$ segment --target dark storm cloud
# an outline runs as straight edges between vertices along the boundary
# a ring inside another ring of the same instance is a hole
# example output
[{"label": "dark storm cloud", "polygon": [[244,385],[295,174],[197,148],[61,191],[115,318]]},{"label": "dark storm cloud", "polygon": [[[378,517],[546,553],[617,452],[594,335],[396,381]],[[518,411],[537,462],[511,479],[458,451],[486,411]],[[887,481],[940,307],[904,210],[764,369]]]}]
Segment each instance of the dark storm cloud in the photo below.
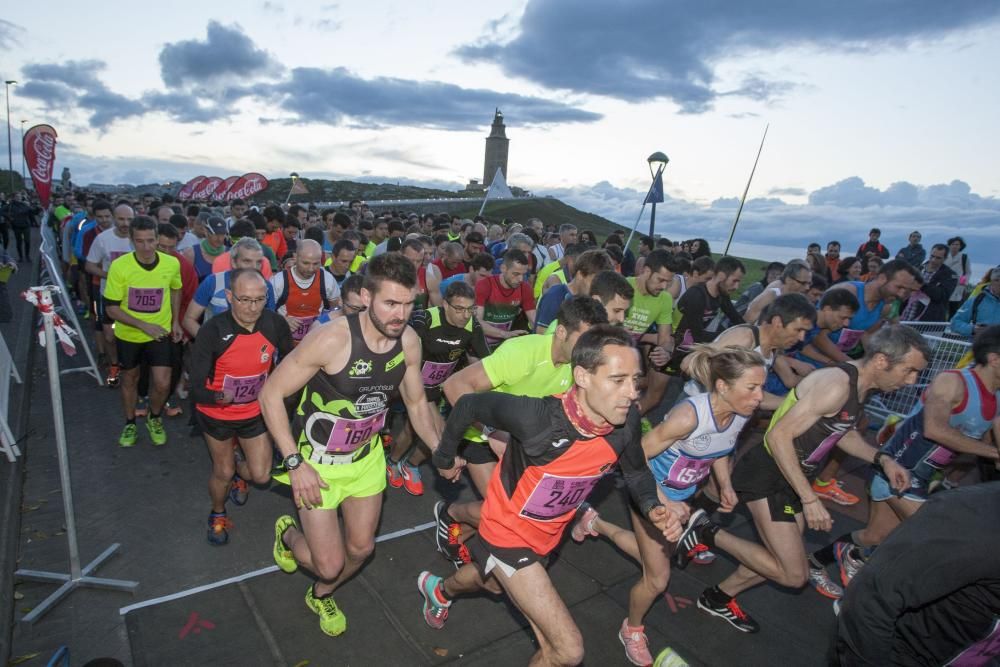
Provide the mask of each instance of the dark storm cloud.
[{"label": "dark storm cloud", "polygon": [[250,37],[237,27],[225,26],[215,21],[209,21],[205,40],[192,39],[166,44],[162,49],[159,56],[162,80],[169,87],[195,86],[228,77],[247,78],[279,72],[282,68],[265,50],[259,49]]},{"label": "dark storm cloud", "polygon": [[[496,63],[509,75],[521,77],[552,89],[565,89],[634,101],[666,98],[675,102],[683,112],[700,113],[709,110],[717,97],[726,92],[718,89],[715,67],[722,60],[732,61],[741,56],[799,47],[841,51],[874,51],[905,47],[916,40],[939,38],[947,33],[995,21],[1000,13],[1000,4],[992,0],[977,0],[943,5],[935,0],[845,0],[841,2],[803,2],[799,0],[747,0],[743,2],[683,2],[679,0],[636,0],[620,4],[555,0],[530,0],[518,25],[508,32],[514,39],[506,40],[490,25],[480,42],[460,47],[456,53],[466,61]],[[729,93],[766,101],[787,91],[788,82],[759,79]]]}]

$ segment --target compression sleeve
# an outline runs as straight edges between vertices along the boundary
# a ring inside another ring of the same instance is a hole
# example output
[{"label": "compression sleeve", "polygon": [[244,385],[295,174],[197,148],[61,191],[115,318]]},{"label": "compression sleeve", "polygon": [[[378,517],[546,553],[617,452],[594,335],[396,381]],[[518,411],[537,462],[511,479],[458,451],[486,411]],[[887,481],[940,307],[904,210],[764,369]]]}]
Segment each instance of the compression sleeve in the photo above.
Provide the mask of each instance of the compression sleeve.
[{"label": "compression sleeve", "polygon": [[730,321],[730,326],[734,326],[745,322],[743,317],[739,313],[734,306],[732,301],[729,296],[720,294],[720,308]]},{"label": "compression sleeve", "polygon": [[447,469],[453,466],[457,449],[467,428],[475,422],[486,423],[511,434],[511,442],[525,440],[547,429],[550,422],[542,399],[515,396],[498,392],[487,392],[476,394],[466,394],[459,399],[449,415],[437,449],[433,456],[433,464],[440,469]]},{"label": "compression sleeve", "polygon": [[706,306],[704,289],[689,289],[681,298],[678,304],[683,314],[682,322],[675,333],[677,337],[677,343],[681,342],[685,330],[689,331],[692,339],[697,342],[702,341],[705,336],[704,332],[703,315]]}]

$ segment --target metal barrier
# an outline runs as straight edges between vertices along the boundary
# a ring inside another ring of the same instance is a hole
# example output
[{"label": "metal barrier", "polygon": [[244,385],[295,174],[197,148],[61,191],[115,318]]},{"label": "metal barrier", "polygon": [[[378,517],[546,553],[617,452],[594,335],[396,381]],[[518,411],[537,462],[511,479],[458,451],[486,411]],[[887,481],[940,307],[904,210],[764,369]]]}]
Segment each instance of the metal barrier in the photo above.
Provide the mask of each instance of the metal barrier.
[{"label": "metal barrier", "polygon": [[939,372],[957,368],[971,349],[971,344],[967,337],[955,335],[945,331],[948,323],[903,322],[921,333],[931,347],[932,355],[927,367],[921,373],[914,385],[904,387],[894,392],[874,396],[866,406],[866,411],[878,421],[883,421],[890,415],[904,416],[909,413],[927,387]]},{"label": "metal barrier", "polygon": [[13,463],[20,452],[17,442],[8,424],[8,414],[10,387],[10,379],[20,385],[22,381],[13,360],[12,356],[4,338],[0,334],[0,450],[6,457],[9,462]]}]

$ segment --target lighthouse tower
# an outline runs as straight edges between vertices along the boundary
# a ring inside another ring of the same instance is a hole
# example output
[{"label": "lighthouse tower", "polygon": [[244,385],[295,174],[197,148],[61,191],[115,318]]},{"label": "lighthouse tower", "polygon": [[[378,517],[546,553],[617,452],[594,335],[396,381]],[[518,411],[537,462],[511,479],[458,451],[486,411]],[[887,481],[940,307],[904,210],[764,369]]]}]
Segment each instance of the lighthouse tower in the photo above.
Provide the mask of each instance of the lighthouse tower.
[{"label": "lighthouse tower", "polygon": [[492,182],[498,166],[509,184],[507,165],[509,141],[505,133],[505,126],[502,112],[497,107],[491,127],[490,135],[486,139],[483,187],[488,188]]}]

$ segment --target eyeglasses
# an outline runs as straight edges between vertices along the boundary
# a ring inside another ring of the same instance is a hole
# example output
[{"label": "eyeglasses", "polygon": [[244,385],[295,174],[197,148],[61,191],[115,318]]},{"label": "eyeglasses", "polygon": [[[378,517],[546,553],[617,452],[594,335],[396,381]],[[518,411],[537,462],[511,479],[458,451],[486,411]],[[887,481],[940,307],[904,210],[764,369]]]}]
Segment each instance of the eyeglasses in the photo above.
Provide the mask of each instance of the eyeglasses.
[{"label": "eyeglasses", "polygon": [[234,296],[233,299],[243,305],[254,306],[262,305],[267,301],[266,297],[257,298],[245,297],[238,297]]},{"label": "eyeglasses", "polygon": [[467,307],[460,307],[455,305],[451,302],[446,302],[450,307],[454,309],[458,312],[468,314],[474,314],[476,306],[474,305]]},{"label": "eyeglasses", "polygon": [[807,280],[801,280],[794,278],[792,278],[793,281],[803,286],[807,286],[811,285],[811,281]]},{"label": "eyeglasses", "polygon": [[343,303],[343,309],[350,312],[355,313],[360,313],[366,311],[367,307],[363,305],[357,306],[351,304]]}]

